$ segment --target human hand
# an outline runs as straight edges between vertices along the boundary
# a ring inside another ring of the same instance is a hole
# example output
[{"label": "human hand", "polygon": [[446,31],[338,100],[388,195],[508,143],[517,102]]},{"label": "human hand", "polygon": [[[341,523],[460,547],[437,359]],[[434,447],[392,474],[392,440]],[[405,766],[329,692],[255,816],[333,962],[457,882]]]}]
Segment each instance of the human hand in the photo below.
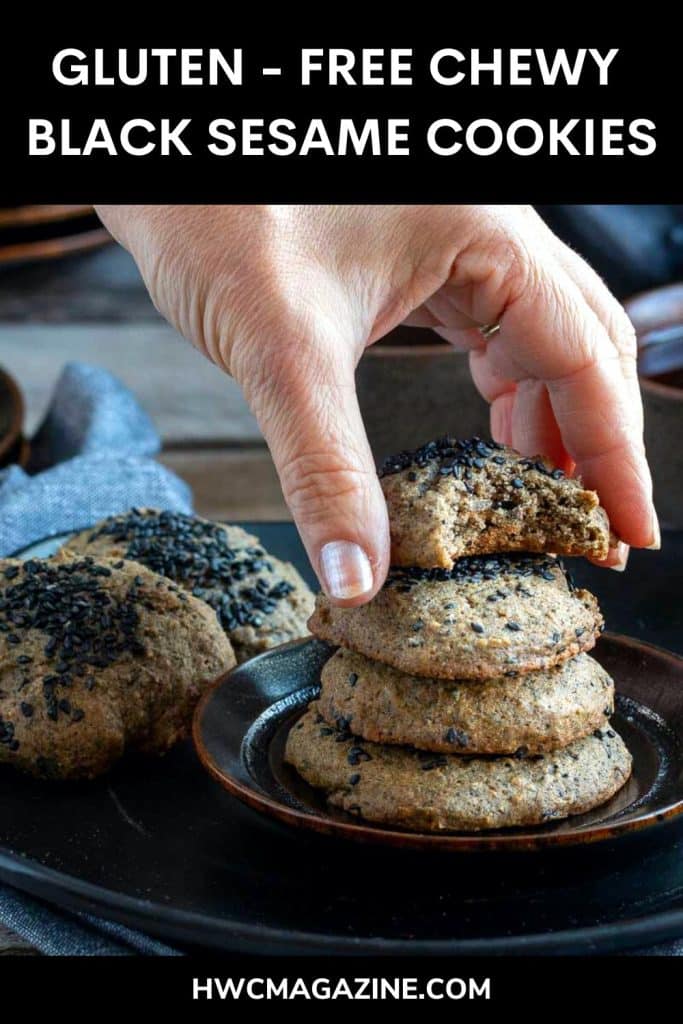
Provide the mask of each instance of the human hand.
[{"label": "human hand", "polygon": [[[383,584],[389,561],[389,533],[386,508],[355,396],[354,369],[365,348],[402,322],[431,327],[459,349],[468,351],[474,382],[491,405],[491,436],[529,455],[544,453],[569,472],[576,468],[586,486],[597,490],[621,543],[607,564],[625,564],[628,546],[659,547],[659,531],[642,437],[642,407],[637,377],[635,336],[625,312],[585,262],[556,238],[531,208],[464,206],[284,206],[121,206],[98,208],[103,221],[134,256],[156,306],[191,342],[239,382],[269,445],[287,501],[322,586],[334,602],[349,605],[367,602]],[[494,324],[500,328],[485,338],[478,327]]]}]

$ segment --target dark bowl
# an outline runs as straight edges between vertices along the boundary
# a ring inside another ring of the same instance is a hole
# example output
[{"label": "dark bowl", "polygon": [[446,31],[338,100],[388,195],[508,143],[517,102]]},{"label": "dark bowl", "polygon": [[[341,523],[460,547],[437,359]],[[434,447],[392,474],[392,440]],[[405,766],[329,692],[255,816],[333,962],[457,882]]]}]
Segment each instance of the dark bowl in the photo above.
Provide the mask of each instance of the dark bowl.
[{"label": "dark bowl", "polygon": [[[655,380],[640,374],[640,384],[645,416],[645,440],[648,457],[653,476],[655,504],[662,526],[683,530],[683,449],[678,442],[683,430],[683,389],[659,380]],[[683,324],[683,284],[675,284],[634,295],[624,305],[634,325],[640,345],[650,332]]]},{"label": "dark bowl", "polygon": [[388,334],[385,340],[368,348],[360,361],[356,371],[356,384],[360,407],[373,454],[378,463],[395,451],[421,446],[428,439],[450,433],[455,436],[490,435],[489,408],[472,383],[467,357],[439,339],[433,331],[418,328],[400,327]]},{"label": "dark bowl", "polygon": [[22,442],[21,433],[24,416],[24,400],[16,381],[8,372],[0,368],[0,467],[20,461],[22,449]]}]

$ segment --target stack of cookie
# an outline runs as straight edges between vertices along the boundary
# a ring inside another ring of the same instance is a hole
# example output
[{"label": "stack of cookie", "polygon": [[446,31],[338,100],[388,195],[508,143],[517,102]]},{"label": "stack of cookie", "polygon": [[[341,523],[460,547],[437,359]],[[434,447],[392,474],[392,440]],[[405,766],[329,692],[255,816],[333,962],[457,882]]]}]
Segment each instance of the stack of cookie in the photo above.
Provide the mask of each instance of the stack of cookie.
[{"label": "stack of cookie", "polygon": [[614,682],[588,654],[604,625],[595,597],[574,587],[557,555],[607,556],[610,545],[609,523],[596,495],[541,458],[528,459],[491,441],[443,439],[386,461],[381,477],[390,516],[393,566],[384,587],[369,604],[352,608],[335,608],[320,594],[309,627],[316,636],[340,647],[323,668],[321,694],[290,732],[285,757],[308,782],[326,792],[329,803],[369,820],[410,829],[468,831],[538,824],[589,810],[610,798],[629,778],[632,757],[608,721],[614,705]]}]

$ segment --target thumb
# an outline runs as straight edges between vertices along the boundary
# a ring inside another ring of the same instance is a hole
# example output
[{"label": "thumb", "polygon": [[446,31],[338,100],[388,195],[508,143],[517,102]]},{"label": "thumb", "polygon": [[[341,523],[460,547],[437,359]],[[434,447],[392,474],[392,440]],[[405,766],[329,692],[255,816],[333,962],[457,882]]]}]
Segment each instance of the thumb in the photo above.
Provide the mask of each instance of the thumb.
[{"label": "thumb", "polygon": [[389,566],[389,531],[387,511],[359,408],[355,387],[355,344],[342,338],[332,339],[327,331],[325,339],[299,338],[268,346],[265,351],[253,351],[238,377],[269,446],[287,503],[313,566],[328,597],[336,604],[355,605],[367,602],[383,584]]}]

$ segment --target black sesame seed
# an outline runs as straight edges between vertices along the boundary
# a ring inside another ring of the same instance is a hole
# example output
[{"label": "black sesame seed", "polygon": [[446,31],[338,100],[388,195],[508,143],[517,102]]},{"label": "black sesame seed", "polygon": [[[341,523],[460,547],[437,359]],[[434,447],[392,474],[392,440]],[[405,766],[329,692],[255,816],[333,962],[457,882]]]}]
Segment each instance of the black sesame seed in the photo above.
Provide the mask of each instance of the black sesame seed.
[{"label": "black sesame seed", "polygon": [[358,676],[355,672],[351,672],[348,676],[348,682],[351,687],[355,686],[358,680]]},{"label": "black sesame seed", "polygon": [[514,477],[511,482],[512,486],[516,489],[520,489],[524,488],[524,481],[518,477]]},{"label": "black sesame seed", "polygon": [[[413,467],[422,468],[432,462],[438,462],[438,472],[445,476],[451,473],[457,474],[457,470],[461,467],[482,469],[485,465],[485,461],[493,455],[494,450],[500,450],[501,446],[492,441],[483,441],[479,436],[460,441],[446,436],[429,442],[417,449],[404,451],[389,457],[384,461],[379,476],[385,476],[403,471]],[[413,469],[407,478],[413,480],[416,476]]]},{"label": "black sesame seed", "polygon": [[463,731],[459,730],[454,727],[450,727],[445,734],[445,740],[450,744],[466,747],[468,744],[468,736]]},{"label": "black sesame seed", "polygon": [[32,717],[34,709],[32,704],[28,702],[21,702],[20,707],[21,712],[24,717],[28,718]]},{"label": "black sesame seed", "polygon": [[509,620],[506,624],[507,629],[514,632],[521,631],[522,628],[519,623],[513,620]]},{"label": "black sesame seed", "polygon": [[353,773],[349,778],[349,784],[352,786],[356,786],[360,781],[361,777],[359,773]]},{"label": "black sesame seed", "polygon": [[482,634],[485,632],[484,627],[481,623],[476,622],[472,622],[470,625],[472,630],[478,634]]},{"label": "black sesame seed", "polygon": [[[389,588],[395,586],[399,592],[407,592],[413,587],[422,582],[436,583],[454,581],[460,583],[479,583],[483,580],[495,580],[501,576],[523,578],[533,576],[554,580],[556,575],[550,570],[560,568],[558,560],[550,556],[511,553],[486,556],[476,556],[464,557],[456,560],[452,569],[435,568],[427,569],[412,567],[391,567],[385,586]],[[443,607],[454,607],[453,601]]]}]

